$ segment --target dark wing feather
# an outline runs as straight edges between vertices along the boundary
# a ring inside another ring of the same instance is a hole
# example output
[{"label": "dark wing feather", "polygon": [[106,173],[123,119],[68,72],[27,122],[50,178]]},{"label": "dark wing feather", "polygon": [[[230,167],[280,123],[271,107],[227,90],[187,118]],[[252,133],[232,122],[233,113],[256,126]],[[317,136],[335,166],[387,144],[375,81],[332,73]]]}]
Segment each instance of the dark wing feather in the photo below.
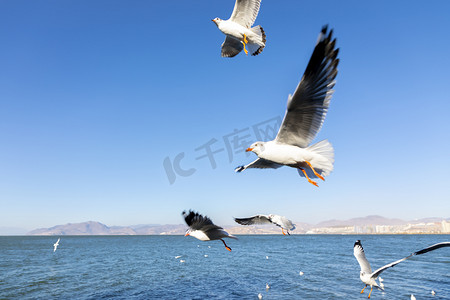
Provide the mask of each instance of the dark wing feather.
[{"label": "dark wing feather", "polygon": [[263,215],[257,215],[252,217],[246,218],[234,218],[235,222],[242,225],[248,225],[263,224],[272,223],[268,217]]},{"label": "dark wing feather", "polygon": [[240,41],[228,36],[227,36],[223,44],[222,45],[221,56],[224,57],[233,57],[240,53],[243,49],[243,45]]},{"label": "dark wing feather", "polygon": [[323,27],[318,41],[302,78],[293,95],[288,97],[287,110],[284,119],[277,136],[276,141],[305,148],[309,145],[321,128],[328,110],[329,105],[333,91],[334,84],[334,80],[337,74],[337,67],[340,60],[336,58],[340,49],[335,49],[336,43],[336,39],[332,39],[332,29],[327,35],[327,26]]},{"label": "dark wing feather", "polygon": [[235,172],[241,172],[248,168],[257,168],[262,169],[271,168],[276,169],[281,167],[283,165],[280,165],[276,163],[261,158],[257,158],[256,160],[252,162],[247,165],[243,166],[239,166],[235,168]]},{"label": "dark wing feather", "polygon": [[411,257],[416,255],[420,255],[443,247],[450,247],[450,242],[441,242],[443,243],[438,243],[421,250],[417,251],[406,257],[389,264],[382,267],[378,269],[372,273],[371,277],[375,278],[379,276],[382,272],[388,268],[393,267],[399,263]]},{"label": "dark wing feather", "polygon": [[426,248],[413,253],[413,255],[418,255],[426,253],[443,247],[450,247],[450,242],[441,242],[443,243],[438,243],[433,245]]},{"label": "dark wing feather", "polygon": [[202,216],[202,215],[196,212],[194,212],[190,210],[188,214],[184,210],[182,214],[188,226],[194,230],[201,230],[205,231],[213,229],[221,229],[223,228],[218,226],[214,224],[213,224],[212,220],[206,216]]}]

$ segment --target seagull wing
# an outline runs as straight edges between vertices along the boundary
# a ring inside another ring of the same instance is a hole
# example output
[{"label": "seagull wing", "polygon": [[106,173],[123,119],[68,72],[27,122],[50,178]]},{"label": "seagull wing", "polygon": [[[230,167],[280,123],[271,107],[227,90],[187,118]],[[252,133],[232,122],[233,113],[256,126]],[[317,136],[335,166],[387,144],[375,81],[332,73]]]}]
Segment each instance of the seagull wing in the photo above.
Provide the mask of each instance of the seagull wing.
[{"label": "seagull wing", "polygon": [[354,255],[358,262],[360,266],[362,272],[363,272],[367,274],[373,273],[372,272],[370,264],[366,258],[365,253],[360,241],[359,240],[355,242],[354,247]]},{"label": "seagull wing", "polygon": [[248,168],[261,168],[259,169],[271,168],[276,169],[281,167],[282,165],[260,158],[257,159],[249,164],[244,166],[240,166],[236,168],[235,167],[235,172],[241,172]]},{"label": "seagull wing", "polygon": [[242,225],[250,225],[265,224],[272,223],[272,221],[267,217],[269,216],[261,215],[257,215],[247,218],[234,218],[235,222]]},{"label": "seagull wing", "polygon": [[374,278],[378,277],[383,271],[391,267],[393,267],[399,263],[413,256],[422,254],[444,247],[450,247],[450,242],[441,242],[443,243],[438,243],[418,251],[417,251],[406,257],[389,264],[386,265],[378,269],[372,273],[371,277]]},{"label": "seagull wing", "polygon": [[211,219],[206,216],[202,216],[201,214],[194,212],[190,210],[189,213],[183,212],[182,214],[188,226],[194,230],[200,230],[207,231],[213,229],[222,229],[224,228],[218,226],[213,223]]},{"label": "seagull wing", "polygon": [[271,219],[272,223],[284,229],[289,230],[293,230],[295,229],[295,225],[292,222],[292,221],[283,216],[277,215],[273,215],[273,216]]},{"label": "seagull wing", "polygon": [[239,24],[247,28],[251,27],[255,21],[258,14],[260,8],[260,4],[261,0],[236,0],[236,1],[230,20]]},{"label": "seagull wing", "polygon": [[234,38],[227,36],[225,40],[222,45],[221,54],[222,57],[233,57],[240,53],[243,49],[243,44],[239,41]]},{"label": "seagull wing", "polygon": [[421,250],[414,252],[413,255],[418,255],[426,253],[443,247],[450,247],[450,242],[441,242],[443,243],[438,243]]},{"label": "seagull wing", "polygon": [[287,110],[281,126],[276,138],[276,141],[305,148],[309,145],[321,128],[328,110],[335,82],[334,80],[337,74],[337,68],[339,61],[337,57],[339,50],[335,48],[336,43],[336,39],[332,39],[332,29],[327,35],[327,26],[324,26],[320,34],[319,38],[304,74],[293,95],[289,95],[287,105]]}]

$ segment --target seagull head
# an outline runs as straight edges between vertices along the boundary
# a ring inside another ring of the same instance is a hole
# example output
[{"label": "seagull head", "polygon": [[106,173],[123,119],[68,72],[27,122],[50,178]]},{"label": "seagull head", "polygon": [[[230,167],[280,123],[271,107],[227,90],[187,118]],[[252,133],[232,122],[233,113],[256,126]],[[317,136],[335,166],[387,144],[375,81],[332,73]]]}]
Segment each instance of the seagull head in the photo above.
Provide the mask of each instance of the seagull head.
[{"label": "seagull head", "polygon": [[263,142],[254,142],[250,147],[246,149],[246,152],[253,152],[258,155],[261,153],[265,150],[264,144],[266,144]]},{"label": "seagull head", "polygon": [[217,17],[211,20],[212,21],[213,21],[218,27],[219,23],[223,20],[221,19]]}]

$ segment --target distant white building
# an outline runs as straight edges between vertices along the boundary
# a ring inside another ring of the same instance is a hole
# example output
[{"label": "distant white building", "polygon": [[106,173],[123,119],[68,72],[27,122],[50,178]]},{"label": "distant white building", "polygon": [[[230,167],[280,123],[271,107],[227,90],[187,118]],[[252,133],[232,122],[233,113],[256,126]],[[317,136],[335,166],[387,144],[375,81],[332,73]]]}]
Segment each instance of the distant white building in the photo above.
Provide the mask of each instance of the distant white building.
[{"label": "distant white building", "polygon": [[442,233],[450,233],[450,222],[448,222],[444,220],[441,222],[442,228]]}]

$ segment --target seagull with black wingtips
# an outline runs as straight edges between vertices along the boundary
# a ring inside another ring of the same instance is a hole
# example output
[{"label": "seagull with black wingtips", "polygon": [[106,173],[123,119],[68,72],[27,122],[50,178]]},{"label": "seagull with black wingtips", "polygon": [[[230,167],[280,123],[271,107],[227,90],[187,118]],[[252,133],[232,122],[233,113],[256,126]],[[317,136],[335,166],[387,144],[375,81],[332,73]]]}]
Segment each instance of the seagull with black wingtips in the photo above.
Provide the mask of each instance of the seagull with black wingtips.
[{"label": "seagull with black wingtips", "polygon": [[183,211],[182,216],[184,217],[185,221],[189,227],[186,232],[184,236],[192,236],[202,241],[217,240],[221,240],[228,251],[231,251],[231,247],[230,249],[222,238],[231,238],[236,239],[238,238],[227,233],[223,228],[218,226],[213,223],[211,219],[191,210],[189,212]]},{"label": "seagull with black wingtips", "polygon": [[332,172],[334,161],[334,150],[332,146],[326,139],[311,145],[311,143],[323,125],[333,92],[339,59],[337,58],[339,50],[336,46],[336,41],[333,37],[333,31],[324,26],[320,34],[312,55],[304,73],[293,95],[289,95],[285,116],[275,139],[267,142],[257,141],[245,150],[255,153],[259,158],[247,165],[236,167],[235,172],[241,172],[249,168],[271,168],[275,169],[284,166],[296,168],[300,176],[305,177],[311,184],[318,186],[317,182],[310,178],[319,178],[323,180]]},{"label": "seagull with black wingtips", "polygon": [[365,288],[370,285],[371,289],[368,298],[370,298],[373,288],[374,287],[383,290],[381,286],[377,284],[376,280],[379,275],[384,271],[389,268],[393,267],[398,264],[414,256],[424,254],[431,251],[436,250],[443,247],[450,247],[450,242],[444,242],[435,244],[421,250],[417,251],[413,253],[408,256],[401,259],[393,262],[382,267],[373,272],[370,266],[370,264],[366,258],[365,253],[360,240],[357,240],[354,245],[354,255],[358,262],[361,268],[360,274],[360,278],[363,283],[365,283],[365,287],[362,289],[361,294],[364,293]]},{"label": "seagull with black wingtips", "polygon": [[[252,27],[259,12],[261,0],[236,0],[234,8],[231,17],[227,20],[216,18],[212,20],[217,26],[220,31],[226,35],[226,38],[222,45],[221,54],[222,57],[233,57],[240,53],[243,49],[247,55],[249,51],[251,55],[255,56],[261,53],[265,47],[266,39],[266,34],[261,26]],[[248,51],[246,48],[247,45]]]},{"label": "seagull with black wingtips", "polygon": [[283,235],[286,235],[284,231],[285,229],[288,235],[290,235],[289,230],[294,230],[295,226],[292,222],[292,221],[283,216],[273,214],[265,215],[260,214],[247,218],[234,218],[235,222],[242,225],[246,225],[269,224],[274,224],[280,227],[282,231]]}]

